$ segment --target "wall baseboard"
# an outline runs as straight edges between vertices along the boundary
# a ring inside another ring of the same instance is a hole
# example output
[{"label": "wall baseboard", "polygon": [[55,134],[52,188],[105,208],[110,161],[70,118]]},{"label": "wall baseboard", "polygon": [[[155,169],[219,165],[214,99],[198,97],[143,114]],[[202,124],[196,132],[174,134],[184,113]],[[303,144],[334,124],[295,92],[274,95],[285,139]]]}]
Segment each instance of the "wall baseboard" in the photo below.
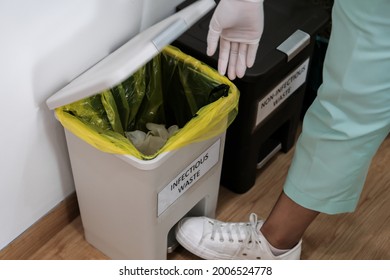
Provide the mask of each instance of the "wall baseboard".
[{"label": "wall baseboard", "polygon": [[74,192],[61,202],[52,210],[34,224],[18,237],[3,249],[0,252],[0,260],[25,260],[29,258],[67,225],[73,221],[80,213],[79,212],[78,204],[76,195]]}]

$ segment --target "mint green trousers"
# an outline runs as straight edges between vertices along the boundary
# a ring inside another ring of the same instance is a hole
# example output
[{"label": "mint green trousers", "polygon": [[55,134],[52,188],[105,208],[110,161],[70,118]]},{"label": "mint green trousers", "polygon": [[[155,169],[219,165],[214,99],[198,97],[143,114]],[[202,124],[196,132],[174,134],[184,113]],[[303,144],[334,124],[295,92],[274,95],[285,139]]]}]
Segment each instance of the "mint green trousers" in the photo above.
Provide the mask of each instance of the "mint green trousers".
[{"label": "mint green trousers", "polygon": [[294,157],[284,187],[285,194],[301,206],[324,213],[333,214],[354,211],[358,203],[371,161],[379,146],[390,132],[390,0],[335,0],[332,15],[332,31],[324,64],[323,83],[319,89],[317,97],[305,115],[302,132],[297,142]]}]

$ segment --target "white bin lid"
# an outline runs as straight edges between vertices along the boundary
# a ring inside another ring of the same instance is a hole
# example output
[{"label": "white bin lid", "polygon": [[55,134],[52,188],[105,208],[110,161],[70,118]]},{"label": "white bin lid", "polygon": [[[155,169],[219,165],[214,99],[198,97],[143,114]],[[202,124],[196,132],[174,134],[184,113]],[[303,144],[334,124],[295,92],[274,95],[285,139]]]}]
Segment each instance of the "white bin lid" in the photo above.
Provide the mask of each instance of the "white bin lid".
[{"label": "white bin lid", "polygon": [[200,0],[147,29],[134,37],[129,41],[82,74],[76,78],[63,88],[57,92],[46,101],[48,107],[52,110],[98,93],[115,86],[124,81],[159,53],[166,46],[171,43],[208,12],[215,6],[214,0]]}]

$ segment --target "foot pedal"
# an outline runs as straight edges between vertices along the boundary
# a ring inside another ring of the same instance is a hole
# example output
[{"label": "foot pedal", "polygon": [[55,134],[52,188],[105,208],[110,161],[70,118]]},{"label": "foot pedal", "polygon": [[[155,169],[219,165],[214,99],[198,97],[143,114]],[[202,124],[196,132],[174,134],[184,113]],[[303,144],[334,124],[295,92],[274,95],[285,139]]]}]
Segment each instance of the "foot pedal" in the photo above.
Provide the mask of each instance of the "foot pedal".
[{"label": "foot pedal", "polygon": [[258,157],[257,169],[261,169],[269,160],[281,150],[282,146],[280,142],[276,140],[271,138],[272,139],[267,140],[261,148]]},{"label": "foot pedal", "polygon": [[179,245],[175,237],[175,230],[176,226],[175,226],[169,231],[168,235],[167,246],[167,253],[172,253]]}]

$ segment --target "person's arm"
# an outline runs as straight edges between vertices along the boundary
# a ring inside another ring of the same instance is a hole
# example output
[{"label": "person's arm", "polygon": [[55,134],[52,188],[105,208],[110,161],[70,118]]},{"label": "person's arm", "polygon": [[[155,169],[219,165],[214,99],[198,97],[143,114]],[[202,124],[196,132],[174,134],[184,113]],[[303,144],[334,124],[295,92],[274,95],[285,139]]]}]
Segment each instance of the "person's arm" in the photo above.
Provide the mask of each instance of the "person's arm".
[{"label": "person's arm", "polygon": [[217,48],[219,40],[219,50],[218,71],[223,75],[227,72],[228,76],[231,80],[243,77],[247,68],[253,66],[257,51],[259,42],[263,32],[264,19],[263,6],[263,0],[221,0],[218,5],[214,13],[210,22],[207,40],[207,54],[210,56],[214,54]]}]

